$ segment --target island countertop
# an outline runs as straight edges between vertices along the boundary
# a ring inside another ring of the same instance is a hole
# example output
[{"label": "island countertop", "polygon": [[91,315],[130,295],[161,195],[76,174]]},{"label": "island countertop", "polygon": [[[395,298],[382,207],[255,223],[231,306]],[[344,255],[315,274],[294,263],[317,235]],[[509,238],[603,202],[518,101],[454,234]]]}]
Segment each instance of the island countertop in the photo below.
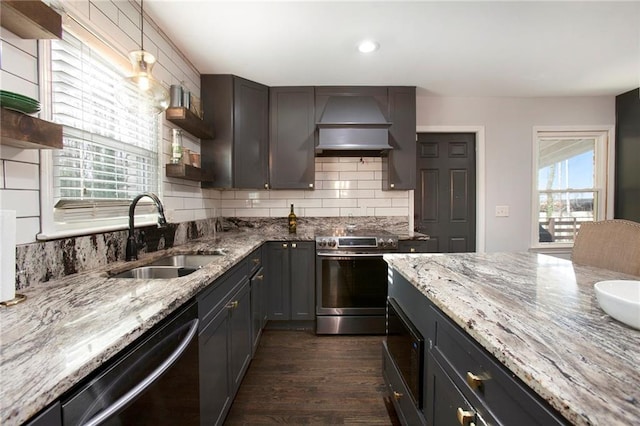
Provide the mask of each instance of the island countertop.
[{"label": "island countertop", "polygon": [[612,279],[639,279],[632,276],[596,268],[575,265],[570,261],[534,253],[463,253],[442,255],[398,254],[384,255],[385,260],[498,360],[572,423],[582,425],[628,425],[640,423],[640,332],[609,317],[598,305],[593,287],[597,281]]}]

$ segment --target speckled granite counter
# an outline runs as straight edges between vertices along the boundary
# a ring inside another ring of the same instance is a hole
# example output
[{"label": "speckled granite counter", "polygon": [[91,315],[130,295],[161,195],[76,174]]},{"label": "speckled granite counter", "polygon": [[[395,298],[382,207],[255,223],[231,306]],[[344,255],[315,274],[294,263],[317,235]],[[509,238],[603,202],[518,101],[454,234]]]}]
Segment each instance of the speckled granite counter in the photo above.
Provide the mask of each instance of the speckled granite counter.
[{"label": "speckled granite counter", "polygon": [[640,332],[612,319],[599,308],[593,289],[594,282],[607,279],[638,279],[610,271],[574,265],[569,261],[548,256],[524,253],[438,255],[398,254],[384,256],[390,266],[399,272],[480,344],[574,424],[595,425],[640,425]]},{"label": "speckled granite counter", "polygon": [[[28,298],[26,302],[12,307],[0,309],[0,424],[7,426],[21,424],[60,396],[76,383],[198,293],[263,242],[269,240],[312,240],[314,235],[312,227],[292,235],[270,228],[258,229],[219,233],[217,238],[199,240],[171,249],[142,256],[137,262],[115,262],[103,270],[74,274],[58,280],[34,285],[22,291]],[[130,269],[166,255],[184,252],[207,252],[216,248],[226,248],[226,254],[203,268],[187,276],[170,280],[108,279],[106,271]]]}]

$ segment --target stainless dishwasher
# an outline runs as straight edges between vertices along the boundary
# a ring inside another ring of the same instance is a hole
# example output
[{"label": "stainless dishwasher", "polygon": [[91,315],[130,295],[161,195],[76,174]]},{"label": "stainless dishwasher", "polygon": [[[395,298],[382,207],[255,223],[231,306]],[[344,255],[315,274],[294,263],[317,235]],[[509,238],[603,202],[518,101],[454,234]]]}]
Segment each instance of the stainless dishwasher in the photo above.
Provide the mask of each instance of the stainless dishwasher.
[{"label": "stainless dishwasher", "polygon": [[191,303],[159,325],[138,343],[104,369],[100,373],[63,400],[63,425],[200,425],[199,389],[198,338],[197,331],[198,327],[197,304]]}]

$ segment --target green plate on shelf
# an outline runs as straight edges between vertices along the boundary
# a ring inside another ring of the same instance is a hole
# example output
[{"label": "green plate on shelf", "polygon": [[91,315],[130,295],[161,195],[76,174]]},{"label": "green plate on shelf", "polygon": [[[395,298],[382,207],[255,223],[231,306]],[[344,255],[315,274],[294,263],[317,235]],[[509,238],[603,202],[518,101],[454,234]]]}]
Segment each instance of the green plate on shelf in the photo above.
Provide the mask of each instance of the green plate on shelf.
[{"label": "green plate on shelf", "polygon": [[40,103],[33,99],[26,96],[6,91],[0,90],[0,106],[10,109],[29,114],[39,112],[40,110]]}]

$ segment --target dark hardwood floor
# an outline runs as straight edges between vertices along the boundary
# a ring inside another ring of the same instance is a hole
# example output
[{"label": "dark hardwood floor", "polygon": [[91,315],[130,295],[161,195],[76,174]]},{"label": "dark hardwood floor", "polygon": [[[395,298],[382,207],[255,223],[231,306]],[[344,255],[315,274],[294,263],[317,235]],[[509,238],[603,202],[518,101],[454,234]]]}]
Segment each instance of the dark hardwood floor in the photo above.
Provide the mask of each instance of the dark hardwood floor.
[{"label": "dark hardwood floor", "polygon": [[302,424],[329,425],[333,424],[386,425],[395,425],[399,424],[391,403],[386,399],[381,371],[381,342],[384,336],[317,336],[311,331],[265,330],[254,358],[242,383],[224,425]]}]

